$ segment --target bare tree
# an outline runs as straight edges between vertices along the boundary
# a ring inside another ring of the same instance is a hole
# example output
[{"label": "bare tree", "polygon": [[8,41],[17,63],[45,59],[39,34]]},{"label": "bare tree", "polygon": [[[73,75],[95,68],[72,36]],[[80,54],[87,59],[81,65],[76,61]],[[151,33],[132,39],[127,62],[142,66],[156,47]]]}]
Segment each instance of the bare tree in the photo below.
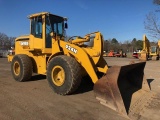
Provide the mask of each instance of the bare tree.
[{"label": "bare tree", "polygon": [[146,16],[146,20],[144,22],[145,28],[150,36],[156,38],[158,38],[159,40],[160,36],[160,29],[159,22],[158,18],[155,13],[151,12],[147,15]]},{"label": "bare tree", "polygon": [[129,52],[133,52],[133,46],[132,46],[130,41],[129,40],[125,40],[127,41],[124,41],[123,48],[124,50]]},{"label": "bare tree", "polygon": [[155,4],[160,5],[160,0],[153,0],[154,5]]},{"label": "bare tree", "polygon": [[[150,12],[150,13],[146,15],[146,21],[145,19],[144,24],[145,28],[151,37],[160,39],[160,29],[158,16],[156,14],[158,13],[159,15],[160,9],[159,8],[153,12]],[[158,5],[159,7],[160,3],[160,0],[153,0],[153,4]]]},{"label": "bare tree", "polygon": [[0,33],[0,49],[10,49],[13,45],[14,47],[15,37],[9,37],[5,34],[4,33]]},{"label": "bare tree", "polygon": [[14,46],[15,42],[15,39],[17,38],[13,37],[8,37],[8,38],[5,42],[5,48],[9,49]]},{"label": "bare tree", "polygon": [[4,48],[5,42],[8,38],[8,36],[6,34],[2,33],[0,33],[0,48]]},{"label": "bare tree", "polygon": [[103,50],[107,52],[111,50],[112,49],[111,40],[112,39],[107,39],[109,40],[104,40],[104,43]]}]

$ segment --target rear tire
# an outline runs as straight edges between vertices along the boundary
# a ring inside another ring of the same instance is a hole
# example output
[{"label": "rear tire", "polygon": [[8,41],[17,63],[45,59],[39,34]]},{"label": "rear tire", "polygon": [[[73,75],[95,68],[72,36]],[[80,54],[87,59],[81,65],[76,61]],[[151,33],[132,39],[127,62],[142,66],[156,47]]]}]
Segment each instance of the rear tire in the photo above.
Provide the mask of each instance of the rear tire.
[{"label": "rear tire", "polygon": [[62,55],[61,55],[54,58],[49,62],[47,70],[47,79],[49,84],[55,93],[62,95],[67,95],[72,93],[76,91],[79,86],[81,82],[81,67],[80,65],[74,58]]},{"label": "rear tire", "polygon": [[15,55],[13,58],[11,65],[11,71],[13,76],[15,80],[21,82],[26,81],[30,79],[32,75],[32,71],[33,67],[32,66],[32,62],[30,58],[26,55],[22,54],[18,54],[20,55]]},{"label": "rear tire", "polygon": [[159,60],[159,56],[152,56],[152,60]]}]

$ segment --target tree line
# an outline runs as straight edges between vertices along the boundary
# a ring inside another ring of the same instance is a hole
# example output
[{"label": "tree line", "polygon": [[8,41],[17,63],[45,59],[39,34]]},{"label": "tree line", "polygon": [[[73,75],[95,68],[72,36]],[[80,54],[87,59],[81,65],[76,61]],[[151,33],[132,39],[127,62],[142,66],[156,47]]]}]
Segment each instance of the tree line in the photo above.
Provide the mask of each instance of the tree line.
[{"label": "tree line", "polygon": [[[105,40],[104,43],[104,51],[109,52],[111,50],[115,51],[116,52],[120,51],[118,50],[123,50],[125,52],[133,52],[138,50],[142,50],[143,48],[143,40],[137,40],[136,38],[132,38],[134,39],[129,41],[129,40],[124,41],[123,43],[119,42],[117,42],[119,41],[115,39],[117,38],[112,38],[114,39]],[[152,45],[156,45],[159,43],[151,41],[150,42],[151,47]]]},{"label": "tree line", "polygon": [[[137,40],[136,38],[132,38],[134,39],[129,41],[129,40],[124,41],[123,43],[118,41],[116,38],[114,38],[112,39],[104,40],[104,45],[103,50],[107,52],[111,51],[109,50],[119,51],[121,49],[125,52],[132,52],[143,48],[143,41],[141,40]],[[10,47],[14,47],[15,42],[15,38],[17,37],[10,37],[5,34],[0,32],[0,49],[5,49],[7,50],[12,48]],[[151,45],[155,45],[158,43],[152,42],[151,41]]]},{"label": "tree line", "polygon": [[12,46],[13,48],[15,41],[15,37],[10,37],[5,34],[6,33],[1,33],[0,31],[0,49],[4,49],[6,50],[11,49]]},{"label": "tree line", "polygon": [[134,40],[127,40],[122,43],[123,42],[117,42],[119,41],[115,38],[111,39],[109,39],[104,41],[104,51],[109,52],[111,50],[116,51],[114,52],[121,50],[123,50],[125,52],[131,52],[135,51],[139,49],[142,49],[143,47],[143,41],[142,40],[138,40],[135,38],[132,39]]}]

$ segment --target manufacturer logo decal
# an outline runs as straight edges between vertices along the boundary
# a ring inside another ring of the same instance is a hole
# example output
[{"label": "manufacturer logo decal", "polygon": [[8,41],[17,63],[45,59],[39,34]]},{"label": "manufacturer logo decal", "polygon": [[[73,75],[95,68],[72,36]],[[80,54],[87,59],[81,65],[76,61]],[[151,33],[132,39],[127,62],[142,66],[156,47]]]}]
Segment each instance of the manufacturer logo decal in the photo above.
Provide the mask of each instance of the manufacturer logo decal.
[{"label": "manufacturer logo decal", "polygon": [[28,46],[29,44],[29,43],[25,41],[26,42],[22,41],[24,42],[20,42],[20,45],[24,46]]},{"label": "manufacturer logo decal", "polygon": [[66,44],[66,50],[67,48],[70,52],[71,51],[76,54],[78,51],[78,50],[74,48],[69,45]]}]

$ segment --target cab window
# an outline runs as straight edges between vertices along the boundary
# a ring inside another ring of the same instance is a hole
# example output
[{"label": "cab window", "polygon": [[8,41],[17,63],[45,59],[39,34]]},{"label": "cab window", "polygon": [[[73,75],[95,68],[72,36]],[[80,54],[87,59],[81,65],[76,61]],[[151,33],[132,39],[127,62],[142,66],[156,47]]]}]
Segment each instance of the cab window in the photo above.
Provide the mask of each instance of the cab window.
[{"label": "cab window", "polygon": [[32,19],[31,20],[31,34],[38,38],[42,38],[42,18],[43,17],[39,16],[37,17],[36,17]]}]

